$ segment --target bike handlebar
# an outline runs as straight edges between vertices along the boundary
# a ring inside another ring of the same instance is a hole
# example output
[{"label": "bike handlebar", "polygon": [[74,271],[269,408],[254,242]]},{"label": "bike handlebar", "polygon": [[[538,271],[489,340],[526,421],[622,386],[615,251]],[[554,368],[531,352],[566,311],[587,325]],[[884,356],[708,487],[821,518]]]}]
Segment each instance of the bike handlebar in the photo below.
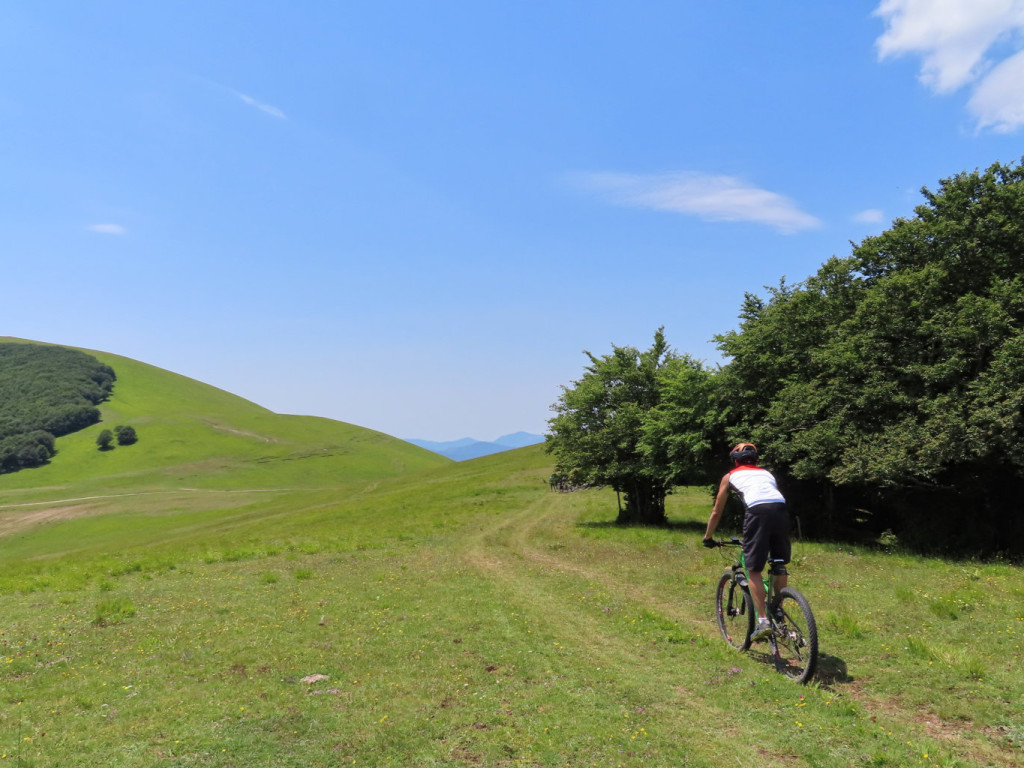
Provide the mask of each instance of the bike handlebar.
[{"label": "bike handlebar", "polygon": [[728,541],[722,540],[708,539],[704,540],[706,546],[710,548],[733,546],[741,546],[743,542],[739,537],[733,537]]}]

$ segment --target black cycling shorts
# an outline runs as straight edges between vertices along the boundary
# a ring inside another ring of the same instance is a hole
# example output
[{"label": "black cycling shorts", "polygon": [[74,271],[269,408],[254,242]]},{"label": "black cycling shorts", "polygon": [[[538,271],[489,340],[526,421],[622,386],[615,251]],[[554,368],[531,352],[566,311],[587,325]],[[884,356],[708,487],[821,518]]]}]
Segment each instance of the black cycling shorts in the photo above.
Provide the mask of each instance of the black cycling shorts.
[{"label": "black cycling shorts", "polygon": [[789,536],[789,517],[786,504],[780,502],[759,504],[747,509],[743,526],[743,544],[745,563],[748,572],[762,572],[770,555],[774,559],[781,559],[788,564],[791,557],[791,548]]}]

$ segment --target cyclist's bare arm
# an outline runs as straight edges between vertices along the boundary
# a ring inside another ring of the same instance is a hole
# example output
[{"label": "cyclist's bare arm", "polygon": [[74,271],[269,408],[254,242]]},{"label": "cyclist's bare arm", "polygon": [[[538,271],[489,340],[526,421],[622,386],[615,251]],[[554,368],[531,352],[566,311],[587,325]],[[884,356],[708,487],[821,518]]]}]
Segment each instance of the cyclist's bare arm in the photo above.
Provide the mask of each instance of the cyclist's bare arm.
[{"label": "cyclist's bare arm", "polygon": [[717,493],[712,512],[709,519],[706,532],[704,536],[705,540],[712,539],[724,511],[726,502],[730,489],[729,475],[725,474],[722,479]]}]

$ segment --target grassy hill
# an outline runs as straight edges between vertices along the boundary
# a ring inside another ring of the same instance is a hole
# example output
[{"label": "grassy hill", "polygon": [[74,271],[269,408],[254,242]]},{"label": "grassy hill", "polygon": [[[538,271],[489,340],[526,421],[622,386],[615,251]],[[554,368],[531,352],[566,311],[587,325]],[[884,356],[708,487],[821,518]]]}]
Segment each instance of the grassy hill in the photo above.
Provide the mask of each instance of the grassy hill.
[{"label": "grassy hill", "polygon": [[[114,369],[118,377],[112,396],[102,407],[103,423],[61,439],[56,446],[61,453],[50,466],[2,478],[0,492],[56,486],[83,488],[178,488],[183,479],[204,488],[227,490],[295,484],[304,488],[348,482],[366,482],[446,463],[435,455],[386,435],[340,422],[313,417],[279,415],[239,397],[194,380],[123,357],[83,349]],[[95,441],[100,430],[120,424],[134,425],[140,437],[140,444],[107,452],[97,451]]]},{"label": "grassy hill", "polygon": [[[29,766],[747,766],[1016,766],[1024,759],[1021,665],[1024,625],[1020,570],[1007,563],[951,562],[820,542],[798,542],[792,573],[818,614],[824,658],[819,682],[800,688],[776,674],[761,651],[737,654],[721,640],[712,621],[713,587],[726,561],[698,546],[709,503],[700,490],[670,496],[668,529],[652,530],[613,526],[615,495],[600,489],[562,495],[549,490],[550,461],[539,445],[457,464],[417,451],[393,453],[390,439],[323,421],[278,417],[195,382],[104,355],[120,377],[104,423],[135,423],[140,444],[99,455],[87,434],[60,451],[93,463],[91,472],[59,464],[0,479],[0,612],[0,764]],[[141,452],[156,434],[166,437],[162,462]],[[315,471],[317,451],[330,445],[326,471]]]},{"label": "grassy hill", "polygon": [[[390,436],[340,422],[315,417],[280,415],[231,394],[186,377],[108,353],[85,350],[113,368],[118,376],[111,398],[102,405],[103,422],[57,440],[58,455],[46,466],[0,476],[0,534],[6,533],[7,576],[40,570],[39,558],[61,558],[60,569],[72,571],[79,556],[124,558],[134,546],[145,548],[148,557],[162,549],[191,550],[230,549],[235,557],[244,546],[277,547],[263,536],[272,525],[287,542],[294,513],[307,508],[330,508],[330,500],[340,495],[352,497],[381,480],[448,464],[449,460]],[[140,442],[108,451],[97,450],[96,438],[100,431],[121,423],[135,427]],[[263,534],[251,539],[241,533],[254,520],[262,520]],[[307,539],[313,536],[298,522],[299,535]],[[276,524],[264,519],[277,516]]]}]

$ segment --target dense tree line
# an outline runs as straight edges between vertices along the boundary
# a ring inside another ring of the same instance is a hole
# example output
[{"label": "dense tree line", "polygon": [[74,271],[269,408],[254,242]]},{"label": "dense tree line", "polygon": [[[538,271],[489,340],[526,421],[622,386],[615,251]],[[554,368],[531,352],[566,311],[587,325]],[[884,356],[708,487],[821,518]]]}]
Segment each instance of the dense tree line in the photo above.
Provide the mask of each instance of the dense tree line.
[{"label": "dense tree line", "polygon": [[[904,543],[931,550],[1024,553],[1024,169],[997,163],[983,172],[963,173],[941,181],[937,191],[923,190],[925,202],[881,235],[865,239],[845,258],[831,258],[813,275],[799,284],[780,283],[764,297],[746,296],[737,329],[716,338],[727,363],[712,370],[669,349],[660,330],[648,352],[616,347],[612,355],[592,359],[582,379],[562,392],[548,438],[560,471],[581,473],[621,489],[640,478],[666,490],[675,484],[712,483],[720,474],[727,446],[743,438],[756,442],[781,480],[806,533],[843,537],[889,530]],[[630,481],[589,468],[592,463],[607,465],[611,454],[616,466],[635,465]],[[661,360],[638,388],[629,381],[648,368],[652,353]],[[649,514],[622,514],[619,519],[657,522],[656,508]],[[608,426],[632,413],[625,437]],[[586,447],[608,441],[603,455]],[[598,406],[581,395],[594,392]]]},{"label": "dense tree line", "polygon": [[116,377],[113,370],[89,355],[79,351],[60,347],[17,343],[0,343],[0,473],[46,463],[54,454],[54,439],[96,423],[101,419],[98,404],[108,397]]}]

